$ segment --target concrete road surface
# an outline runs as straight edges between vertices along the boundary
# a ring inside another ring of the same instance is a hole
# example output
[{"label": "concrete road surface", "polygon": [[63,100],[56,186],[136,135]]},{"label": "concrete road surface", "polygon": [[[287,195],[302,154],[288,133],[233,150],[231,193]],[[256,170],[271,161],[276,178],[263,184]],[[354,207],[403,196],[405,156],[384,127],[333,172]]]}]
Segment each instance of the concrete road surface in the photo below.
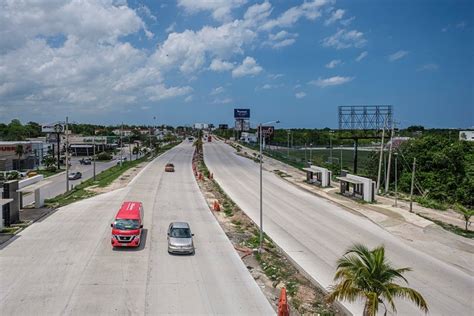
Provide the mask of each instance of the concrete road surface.
[{"label": "concrete road surface", "polygon": [[[273,309],[244,265],[209,210],[192,175],[191,162],[193,147],[188,143],[183,143],[153,161],[125,188],[101,195],[66,206],[24,230],[12,241],[3,245],[0,251],[0,315],[99,315],[216,314],[257,315],[274,314]],[[144,207],[144,231],[140,248],[112,250],[110,243],[111,223],[123,200],[143,201]],[[176,256],[167,254],[166,231],[169,222],[176,220],[188,221],[195,235],[196,254],[192,256]],[[164,173],[164,165],[168,162],[174,162],[176,173]]]},{"label": "concrete road surface", "polygon": [[[419,247],[417,241],[402,240],[394,236],[364,217],[341,208],[337,205],[295,187],[274,174],[264,171],[264,197],[263,201],[264,230],[304,271],[325,288],[332,284],[337,260],[352,243],[359,242],[371,247],[384,243],[388,258],[397,267],[412,267],[414,271],[406,274],[410,286],[420,291],[429,304],[431,315],[474,315],[474,280],[473,275],[474,253],[474,243],[467,239],[459,243],[458,249],[453,249],[448,253],[438,249],[436,240],[423,243],[423,247]],[[234,149],[222,142],[205,143],[204,152],[205,162],[222,188],[255,222],[259,223],[259,172],[258,165],[249,159],[236,155]],[[412,304],[405,301],[397,301],[398,315],[417,315],[422,313]],[[343,304],[356,315],[362,314],[362,304]],[[438,258],[447,258],[451,256],[458,256],[458,262],[463,262],[462,266],[452,265]],[[429,254],[438,252],[435,257]],[[425,251],[427,246],[432,249]]]}]

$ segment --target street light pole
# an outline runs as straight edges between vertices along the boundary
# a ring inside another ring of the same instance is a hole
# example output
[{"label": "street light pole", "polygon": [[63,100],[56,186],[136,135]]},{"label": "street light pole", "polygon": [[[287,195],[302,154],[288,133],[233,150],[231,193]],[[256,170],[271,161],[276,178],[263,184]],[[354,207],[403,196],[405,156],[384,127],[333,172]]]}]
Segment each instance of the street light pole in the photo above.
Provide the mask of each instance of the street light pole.
[{"label": "street light pole", "polygon": [[69,192],[69,172],[68,147],[68,118],[66,115],[66,149],[65,153],[66,171],[66,192]]},{"label": "street light pole", "polygon": [[259,125],[259,147],[260,157],[259,161],[260,175],[259,173],[260,181],[260,228],[259,247],[258,252],[261,253],[263,252],[263,134],[262,125],[268,125],[266,124],[277,123],[277,125],[280,121],[278,120],[276,121],[272,121],[262,124],[261,122]]},{"label": "street light pole", "polygon": [[123,137],[122,139],[123,131],[123,121],[122,123],[120,133],[120,167],[122,167],[123,153],[122,154],[123,146]]},{"label": "street light pole", "polygon": [[415,174],[416,162],[416,158],[414,158],[413,163],[412,172],[411,183],[410,194],[410,198],[409,211],[412,212],[413,212],[412,203],[413,205],[413,196],[414,184]]},{"label": "street light pole", "polygon": [[262,124],[260,124],[259,127],[259,133],[260,153],[260,165],[259,163],[260,171],[260,201],[260,230],[259,249],[259,253],[262,253],[263,248],[263,170],[262,166],[263,162],[262,141]]},{"label": "street light pole", "polygon": [[329,132],[330,146],[330,163],[332,164],[333,159],[332,156],[333,158],[332,153],[332,131]]},{"label": "street light pole", "polygon": [[93,180],[96,181],[96,157],[95,159],[96,153],[96,144],[95,140],[96,136],[95,137],[95,132],[94,130],[93,143]]},{"label": "street light pole", "polygon": [[395,202],[394,206],[397,207],[398,193],[398,187],[397,183],[398,181],[397,168],[397,164],[398,156],[397,152],[393,153],[395,154]]},{"label": "street light pole", "polygon": [[287,137],[288,135],[287,144],[287,158],[289,158],[289,154],[290,142],[290,130],[287,130]]}]

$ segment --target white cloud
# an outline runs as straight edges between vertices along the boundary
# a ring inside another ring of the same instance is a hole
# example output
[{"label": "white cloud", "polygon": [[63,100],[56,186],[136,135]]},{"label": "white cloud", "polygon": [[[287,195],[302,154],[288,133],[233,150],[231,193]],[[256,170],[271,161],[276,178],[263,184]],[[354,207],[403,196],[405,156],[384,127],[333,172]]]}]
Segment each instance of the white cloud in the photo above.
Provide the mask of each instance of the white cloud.
[{"label": "white cloud", "polygon": [[350,25],[353,21],[356,18],[354,17],[350,17],[352,18],[345,19],[340,21],[341,24],[346,27]]},{"label": "white cloud", "polygon": [[300,5],[292,7],[280,15],[278,18],[269,20],[260,27],[264,30],[269,31],[276,27],[283,28],[293,26],[297,22],[303,17],[309,20],[314,20],[320,16],[321,16],[320,8],[330,2],[332,2],[328,0],[315,0],[305,2]]},{"label": "white cloud", "polygon": [[389,61],[391,62],[404,58],[408,53],[409,52],[402,50],[400,50],[388,56]]},{"label": "white cloud", "polygon": [[179,96],[182,96],[190,93],[194,90],[192,88],[188,86],[182,87],[166,87],[165,85],[159,84],[160,85],[150,86],[145,89],[149,94],[148,100],[153,101],[158,101]]},{"label": "white cloud", "polygon": [[230,98],[222,98],[224,99],[216,98],[218,99],[214,99],[212,103],[215,104],[227,104],[232,102],[234,101]]},{"label": "white cloud", "polygon": [[176,26],[176,22],[174,22],[168,26],[165,31],[167,33],[175,32],[174,31]]},{"label": "white cloud", "polygon": [[439,67],[438,65],[433,63],[429,63],[421,66],[416,70],[419,71],[435,71],[439,69]]},{"label": "white cloud", "polygon": [[48,37],[63,35],[75,36],[83,41],[115,43],[118,37],[134,33],[141,29],[146,30],[145,24],[140,18],[135,11],[125,6],[113,6],[111,1],[84,2],[76,1],[68,2],[64,1],[36,2],[11,1],[3,4],[0,13],[0,24],[2,31],[0,38],[0,53],[8,51],[22,46],[31,39],[41,36]]},{"label": "white cloud", "polygon": [[188,103],[194,100],[194,99],[193,95],[190,95],[188,96],[183,100],[187,103]]},{"label": "white cloud", "polygon": [[306,94],[305,92],[297,92],[295,95],[296,98],[299,99],[303,98],[307,95]]},{"label": "white cloud", "polygon": [[264,90],[268,90],[273,89],[280,88],[284,86],[283,84],[269,84],[267,83],[262,86],[258,86],[254,89],[257,91]]},{"label": "white cloud", "polygon": [[234,68],[234,66],[232,63],[218,59],[213,59],[209,68],[214,71],[219,72],[228,71]]},{"label": "white cloud", "polygon": [[344,29],[339,30],[333,35],[323,39],[322,44],[325,47],[332,47],[338,49],[343,49],[353,47],[359,48],[364,46],[367,41],[364,37],[363,33],[356,30],[352,30],[348,31]]},{"label": "white cloud", "polygon": [[242,54],[244,45],[251,43],[257,36],[255,32],[247,28],[245,28],[242,21],[237,20],[233,22],[224,24],[218,27],[205,26],[199,31],[186,30],[181,33],[170,33],[164,43],[159,46],[157,51],[152,56],[152,60],[163,69],[168,70],[178,66],[180,71],[186,74],[200,70],[206,62],[208,56],[220,59],[227,58],[235,54]]},{"label": "white cloud", "polygon": [[241,65],[237,66],[232,72],[232,77],[236,77],[234,78],[241,77],[251,75],[256,75],[260,73],[263,69],[262,67],[258,65],[254,58],[250,57],[247,56],[243,61]]},{"label": "white cloud", "polygon": [[275,80],[284,76],[283,74],[268,74],[268,77],[273,80]]},{"label": "white cloud", "polygon": [[272,7],[270,3],[266,1],[260,4],[255,4],[249,7],[244,15],[244,20],[250,25],[255,25],[264,21],[269,17],[272,11]]},{"label": "white cloud", "polygon": [[221,86],[218,87],[213,89],[210,93],[210,95],[215,95],[223,93],[225,90],[225,88]]},{"label": "white cloud", "polygon": [[119,3],[105,0],[96,2],[59,1],[53,2],[34,2],[27,5],[23,2],[13,1],[3,6],[0,12],[1,29],[8,37],[0,36],[0,103],[7,106],[14,113],[25,113],[38,112],[41,120],[52,113],[59,115],[73,111],[78,115],[86,113],[116,113],[134,106],[149,106],[145,102],[156,101],[188,94],[193,90],[188,86],[171,86],[165,83],[162,71],[155,64],[151,63],[145,50],[140,50],[121,40],[124,36],[146,30],[145,25],[135,11]]},{"label": "white cloud", "polygon": [[345,13],[345,10],[339,9],[337,9],[331,13],[331,16],[323,23],[327,26],[332,24],[342,19]]},{"label": "white cloud", "polygon": [[368,53],[367,51],[364,51],[360,53],[356,59],[357,62],[359,62],[366,57],[367,57]]},{"label": "white cloud", "polygon": [[[155,22],[157,21],[157,19],[156,17],[146,5],[140,4],[138,8],[137,7],[137,12],[142,15],[146,17]],[[126,3],[125,4],[126,6]]]},{"label": "white cloud", "polygon": [[324,78],[318,78],[317,80],[313,80],[309,82],[309,84],[324,88],[325,87],[341,85],[349,82],[353,80],[355,78],[353,77],[352,77],[332,76],[334,77]]},{"label": "white cloud", "polygon": [[231,19],[231,15],[230,14],[232,10],[241,6],[247,2],[246,0],[178,0],[178,6],[184,8],[187,13],[192,14],[202,11],[211,11],[214,19],[219,21],[223,21]]},{"label": "white cloud", "polygon": [[342,61],[340,60],[334,60],[330,61],[327,65],[326,63],[325,67],[331,69],[336,67],[337,66],[342,64]]},{"label": "white cloud", "polygon": [[275,34],[269,34],[268,36],[268,40],[262,43],[265,45],[272,47],[274,49],[276,49],[292,45],[296,40],[295,38],[299,35],[295,33],[290,33],[286,31],[283,30]]}]

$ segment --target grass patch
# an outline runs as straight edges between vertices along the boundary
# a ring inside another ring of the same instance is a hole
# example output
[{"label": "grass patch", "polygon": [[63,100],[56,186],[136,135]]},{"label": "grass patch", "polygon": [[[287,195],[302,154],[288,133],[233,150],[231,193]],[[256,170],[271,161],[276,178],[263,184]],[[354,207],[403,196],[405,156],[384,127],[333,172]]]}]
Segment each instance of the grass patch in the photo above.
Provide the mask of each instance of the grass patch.
[{"label": "grass patch", "polygon": [[457,226],[437,220],[421,214],[417,213],[419,216],[431,221],[440,226],[444,229],[448,231],[452,232],[460,236],[471,239],[474,239],[474,231],[470,231],[470,230],[467,231]]},{"label": "grass patch", "polygon": [[39,175],[43,175],[45,179],[46,178],[55,175],[61,172],[65,171],[65,169],[56,169],[55,171],[45,170],[47,169],[43,169],[39,170],[33,170]]},{"label": "grass patch", "polygon": [[11,227],[6,227],[1,230],[0,233],[9,234],[14,234],[22,227],[13,226]]},{"label": "grass patch", "polygon": [[448,207],[446,204],[439,202],[433,200],[425,197],[414,197],[414,200],[419,204],[424,207],[434,209],[445,211]]}]

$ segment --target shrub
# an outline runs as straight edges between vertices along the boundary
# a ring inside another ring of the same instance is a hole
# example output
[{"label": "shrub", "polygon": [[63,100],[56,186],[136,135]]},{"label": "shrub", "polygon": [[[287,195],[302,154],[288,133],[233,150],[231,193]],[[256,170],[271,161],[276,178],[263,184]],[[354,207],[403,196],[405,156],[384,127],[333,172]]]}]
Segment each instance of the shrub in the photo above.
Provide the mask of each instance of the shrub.
[{"label": "shrub", "polygon": [[104,152],[102,152],[97,155],[97,160],[103,161],[106,160],[110,160],[112,159],[112,155],[110,153]]}]

